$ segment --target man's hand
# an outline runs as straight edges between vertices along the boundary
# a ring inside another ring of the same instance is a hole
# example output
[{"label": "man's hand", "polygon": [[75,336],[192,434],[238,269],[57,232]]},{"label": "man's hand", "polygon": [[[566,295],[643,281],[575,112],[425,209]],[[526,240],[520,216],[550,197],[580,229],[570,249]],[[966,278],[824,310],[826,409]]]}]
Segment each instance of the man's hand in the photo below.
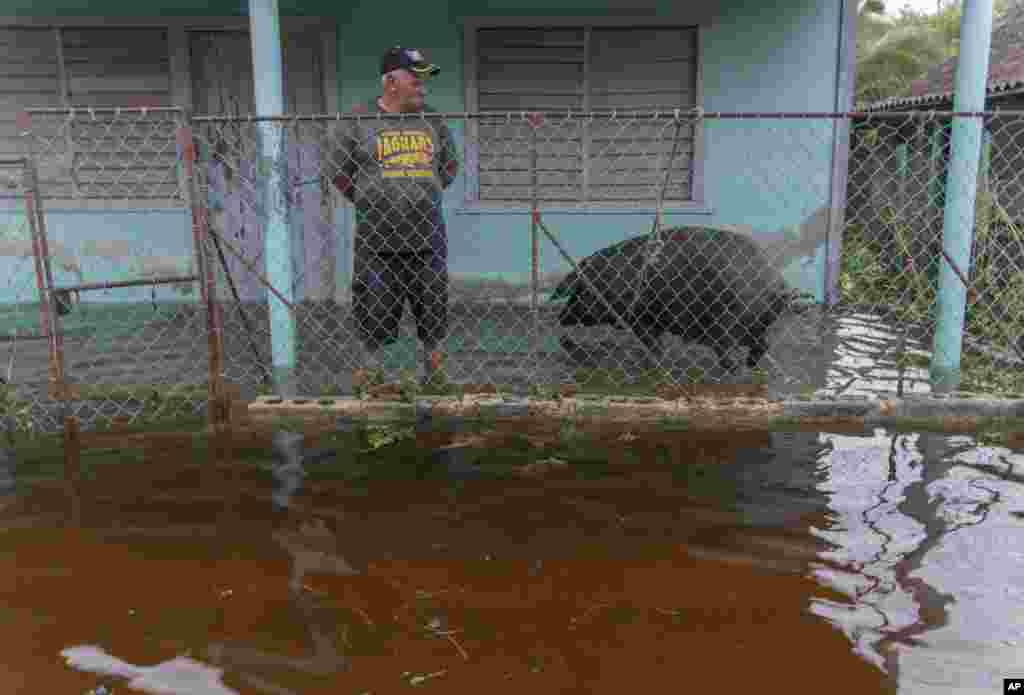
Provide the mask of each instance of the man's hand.
[{"label": "man's hand", "polygon": [[458,173],[459,164],[457,160],[451,159],[445,164],[445,176],[444,187],[447,188],[455,179]]},{"label": "man's hand", "polygon": [[345,174],[338,174],[333,180],[333,184],[342,195],[349,200],[353,200],[353,194],[354,184],[351,178]]}]

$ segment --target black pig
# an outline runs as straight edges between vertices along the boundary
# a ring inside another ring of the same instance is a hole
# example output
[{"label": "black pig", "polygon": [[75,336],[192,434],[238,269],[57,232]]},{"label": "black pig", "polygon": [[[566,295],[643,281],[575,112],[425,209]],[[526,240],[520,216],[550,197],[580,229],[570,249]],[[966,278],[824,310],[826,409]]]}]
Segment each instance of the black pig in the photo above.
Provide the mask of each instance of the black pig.
[{"label": "black pig", "polygon": [[[640,281],[646,243],[653,235],[636,237],[598,251],[578,264],[579,270],[619,315],[642,341],[657,359],[663,354],[662,336],[667,332],[714,349],[722,367],[731,372],[736,366],[727,354],[739,346],[750,348],[746,364],[753,369],[768,350],[766,333],[796,298],[776,269],[770,265],[758,244],[743,234],[701,227],[680,227],[662,230],[663,247],[648,267],[646,284]],[[555,289],[550,299],[569,298],[559,315],[560,325],[616,325],[614,314],[592,294],[587,284],[573,271]],[[562,338],[562,346],[571,354],[579,352],[571,339]],[[631,312],[635,292],[640,291],[634,316]]]}]

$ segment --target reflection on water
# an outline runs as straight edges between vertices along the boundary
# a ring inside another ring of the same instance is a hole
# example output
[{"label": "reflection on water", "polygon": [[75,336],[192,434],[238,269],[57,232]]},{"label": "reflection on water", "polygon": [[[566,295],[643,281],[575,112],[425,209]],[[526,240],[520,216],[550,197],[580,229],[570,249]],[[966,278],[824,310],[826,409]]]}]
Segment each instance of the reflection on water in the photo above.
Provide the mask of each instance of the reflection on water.
[{"label": "reflection on water", "polygon": [[5,651],[0,692],[64,692],[239,693],[434,692],[620,693],[642,681],[654,692],[717,692],[727,682],[739,692],[780,685],[792,692],[919,692],[994,692],[1003,677],[1020,672],[1019,644],[1024,630],[1024,548],[1019,538],[1022,454],[957,436],[890,434],[607,432],[588,439],[558,423],[532,430],[414,431],[375,450],[365,439],[312,441],[262,434],[239,440],[232,463],[216,465],[198,438],[153,434],[132,450],[84,453],[81,472],[67,481],[43,454],[17,462],[0,516],[0,641]]},{"label": "reflection on water", "polygon": [[208,667],[188,657],[176,657],[166,662],[148,667],[132,665],[115,658],[96,647],[85,645],[64,649],[61,654],[70,667],[99,674],[125,679],[129,687],[145,692],[168,693],[189,693],[193,695],[236,695],[236,691],[226,688],[220,681],[222,670]]},{"label": "reflection on water", "polygon": [[897,320],[870,313],[855,312],[850,314],[832,317],[829,340],[824,341],[830,353],[827,368],[827,377],[820,392],[826,394],[853,396],[865,396],[922,394],[931,392],[931,381],[928,369],[901,364],[902,359],[908,356],[926,361],[930,359],[930,338],[915,331]]},{"label": "reflection on water", "polygon": [[838,548],[826,556],[843,569],[821,569],[816,576],[856,600],[854,607],[816,600],[815,612],[827,617],[848,634],[858,654],[883,668],[901,683],[901,692],[925,692],[941,686],[943,692],[996,692],[1005,676],[1020,669],[1019,643],[1024,632],[1024,542],[1017,513],[1024,508],[1024,494],[1019,471],[1024,456],[1005,449],[979,446],[968,437],[929,434],[879,435],[872,439],[827,436],[834,450],[821,461],[829,480],[820,488],[829,493],[836,515],[832,526],[819,534]]}]

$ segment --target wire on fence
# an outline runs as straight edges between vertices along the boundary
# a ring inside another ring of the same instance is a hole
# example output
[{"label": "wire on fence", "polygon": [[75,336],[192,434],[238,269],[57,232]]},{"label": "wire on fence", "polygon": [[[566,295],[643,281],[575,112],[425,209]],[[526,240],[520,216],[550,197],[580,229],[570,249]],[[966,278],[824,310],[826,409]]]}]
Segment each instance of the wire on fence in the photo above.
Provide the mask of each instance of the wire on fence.
[{"label": "wire on fence", "polygon": [[[490,384],[515,391],[561,383],[622,385],[751,379],[759,370],[788,389],[872,389],[897,379],[903,388],[922,389],[935,338],[940,268],[946,263],[967,293],[963,324],[970,384],[1004,393],[1024,388],[1008,365],[1020,364],[1024,342],[1024,238],[1019,229],[1024,113],[882,113],[538,112],[187,118],[177,110],[33,110],[25,133],[39,177],[42,224],[49,205],[102,200],[112,216],[90,216],[97,239],[118,215],[141,215],[117,253],[94,252],[89,270],[65,271],[90,256],[70,223],[48,224],[56,278],[39,292],[85,287],[117,302],[61,301],[64,342],[76,384],[144,382],[99,365],[111,324],[152,328],[117,337],[158,367],[164,390],[186,383],[198,389],[197,368],[251,393],[271,389],[274,367],[288,366],[307,392],[345,394],[359,388],[359,378],[391,379],[412,373],[434,385]],[[944,245],[946,201],[966,193],[963,181],[949,179],[953,119],[982,118],[983,142],[968,258],[954,257]],[[834,124],[850,129],[845,196],[832,199]],[[805,312],[800,295],[826,296],[825,278],[833,278],[841,303]],[[290,255],[293,272],[286,287],[267,263],[268,247]],[[223,342],[223,355],[197,359],[203,324]],[[199,277],[199,296],[174,293],[173,278]],[[159,289],[161,317],[130,314]],[[275,301],[287,309],[294,332],[271,316]],[[176,261],[149,264],[159,243]],[[820,249],[842,243],[836,267]],[[269,133],[286,145],[278,154],[264,147]],[[185,316],[200,334],[170,328]],[[183,212],[181,220],[156,209]]]}]

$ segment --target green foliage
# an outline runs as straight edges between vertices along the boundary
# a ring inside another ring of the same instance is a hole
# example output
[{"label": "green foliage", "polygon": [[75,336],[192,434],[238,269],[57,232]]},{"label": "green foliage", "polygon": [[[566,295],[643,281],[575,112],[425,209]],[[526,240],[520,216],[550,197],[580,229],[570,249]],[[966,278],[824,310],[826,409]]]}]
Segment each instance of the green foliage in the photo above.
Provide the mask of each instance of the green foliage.
[{"label": "green foliage", "polygon": [[372,425],[367,426],[361,434],[364,445],[360,453],[368,453],[397,444],[397,443],[415,438],[415,429],[408,426],[402,427],[391,425]]},{"label": "green foliage", "polygon": [[[880,216],[884,226],[879,234],[870,237],[857,225],[849,225],[845,234],[839,282],[842,301],[851,305],[883,307],[903,326],[934,323],[941,256],[928,263],[906,264],[904,259],[914,259],[911,227],[906,218],[891,208],[883,210]],[[1024,256],[1024,231],[1010,217],[995,194],[998,184],[978,191],[976,211],[975,246],[969,277],[975,299],[967,304],[964,332],[978,344],[997,347],[1012,345],[1024,335],[1024,275],[1008,266],[1006,241]],[[966,390],[1001,394],[1024,390],[1024,370],[1009,368],[992,356],[967,349],[962,358],[962,388]],[[900,355],[901,367],[926,367],[919,356]],[[896,252],[900,272],[893,272],[889,259]]]},{"label": "green foliage", "polygon": [[[667,385],[673,383],[672,373],[664,369],[649,369],[632,378],[633,374],[627,369],[580,368],[575,371],[574,381],[578,386],[580,394],[616,395],[631,396],[646,396],[653,395],[659,386]],[[702,369],[692,367],[686,375],[693,383],[703,383],[705,374]]]},{"label": "green foliage", "polygon": [[[925,77],[930,68],[958,54],[960,37],[961,2],[941,2],[934,13],[920,13],[904,7],[894,18],[885,14],[884,4],[875,0],[861,1],[858,13],[857,40],[857,75],[855,93],[857,103],[868,103],[892,97],[909,96],[912,81]],[[996,21],[1005,14],[1010,5],[1010,0],[994,0],[994,17]]]},{"label": "green foliage", "polygon": [[0,388],[0,422],[6,430],[9,443],[13,446],[15,435],[19,433],[25,434],[31,437],[35,434],[35,426],[31,414],[31,408],[30,404],[17,398],[16,387],[8,383],[1,383]]}]

